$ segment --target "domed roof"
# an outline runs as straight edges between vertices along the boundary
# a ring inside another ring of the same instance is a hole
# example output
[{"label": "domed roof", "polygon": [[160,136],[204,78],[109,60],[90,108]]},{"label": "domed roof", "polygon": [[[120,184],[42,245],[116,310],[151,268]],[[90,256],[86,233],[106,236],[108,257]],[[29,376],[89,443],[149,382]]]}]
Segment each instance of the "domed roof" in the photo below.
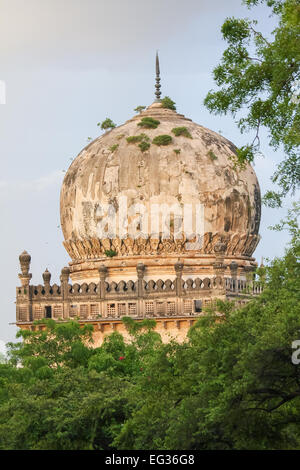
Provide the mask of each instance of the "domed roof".
[{"label": "domed roof", "polygon": [[[145,110],[123,124],[105,133],[85,147],[72,163],[66,174],[62,185],[60,206],[62,226],[66,248],[73,260],[94,259],[104,256],[105,251],[112,250],[119,256],[160,253],[185,253],[187,240],[174,240],[174,228],[167,241],[160,230],[149,229],[149,236],[120,236],[120,231],[112,236],[100,234],[99,229],[110,206],[115,210],[117,225],[123,223],[120,219],[120,198],[126,198],[127,207],[139,208],[142,203],[150,213],[150,205],[161,204],[178,205],[182,208],[197,204],[204,206],[203,241],[198,253],[213,253],[215,244],[221,240],[226,244],[226,253],[251,256],[259,240],[258,234],[260,219],[260,189],[254,170],[248,163],[243,170],[235,168],[233,158],[237,149],[229,140],[170,109],[163,108],[160,102],[155,102]],[[134,214],[129,212],[128,222],[134,221]],[[148,118],[148,128],[143,118]]]}]

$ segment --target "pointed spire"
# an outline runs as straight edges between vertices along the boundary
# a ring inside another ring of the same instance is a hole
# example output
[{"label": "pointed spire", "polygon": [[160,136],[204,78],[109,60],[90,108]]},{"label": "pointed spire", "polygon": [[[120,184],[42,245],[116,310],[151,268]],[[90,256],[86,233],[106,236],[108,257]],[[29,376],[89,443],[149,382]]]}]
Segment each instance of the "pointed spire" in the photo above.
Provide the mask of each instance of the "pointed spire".
[{"label": "pointed spire", "polygon": [[156,100],[154,101],[158,102],[162,100],[160,100],[161,94],[160,87],[161,89],[160,80],[160,70],[159,63],[158,50],[156,53],[156,81],[155,88],[156,90],[155,92]]},{"label": "pointed spire", "polygon": [[44,282],[45,285],[49,285],[50,283],[51,278],[51,274],[48,270],[47,267],[42,275]]}]

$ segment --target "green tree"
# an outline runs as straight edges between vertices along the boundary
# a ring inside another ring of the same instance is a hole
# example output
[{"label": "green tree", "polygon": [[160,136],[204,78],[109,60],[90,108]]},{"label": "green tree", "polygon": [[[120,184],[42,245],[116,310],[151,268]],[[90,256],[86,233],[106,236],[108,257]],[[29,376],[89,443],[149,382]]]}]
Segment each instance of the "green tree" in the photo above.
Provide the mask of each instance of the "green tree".
[{"label": "green tree", "polygon": [[140,113],[146,108],[146,106],[142,106],[141,105],[137,106],[134,110],[135,112]]},{"label": "green tree", "polygon": [[[227,18],[222,27],[223,38],[227,41],[229,47],[224,51],[221,63],[214,70],[214,79],[220,90],[208,92],[204,102],[208,109],[217,114],[231,113],[237,120],[237,124],[241,132],[250,131],[254,132],[253,140],[240,148],[237,155],[238,162],[253,161],[255,155],[259,153],[260,145],[260,127],[266,127],[270,137],[269,144],[276,149],[282,148],[284,152],[284,157],[278,164],[271,181],[279,184],[280,192],[268,191],[264,198],[266,203],[274,207],[280,205],[283,197],[289,192],[293,193],[299,187],[300,175],[299,149],[300,141],[300,130],[299,93],[299,83],[300,74],[299,70],[300,58],[299,38],[300,30],[300,5],[298,0],[242,0],[249,8],[260,3],[266,3],[279,22],[270,39],[257,29],[257,22],[247,19]],[[298,93],[296,90],[298,82]]]},{"label": "green tree", "polygon": [[63,322],[57,322],[52,319],[43,319],[35,322],[35,327],[34,331],[28,330],[19,330],[16,336],[23,341],[16,343],[8,343],[9,350],[8,355],[12,364],[33,367],[31,368],[40,367],[41,362],[46,366],[52,368],[58,368],[64,365],[75,367],[85,361],[89,357],[91,349],[87,346],[92,344],[92,334],[93,328],[90,324],[82,327],[77,321]]},{"label": "green tree", "polygon": [[175,103],[169,96],[165,96],[161,101],[161,104],[163,108],[170,109],[176,111],[176,107]]},{"label": "green tree", "polygon": [[[127,409],[125,391],[130,385],[122,373],[111,374],[112,368],[109,362],[104,363],[103,367],[99,369],[99,364],[94,358],[99,356],[101,350],[102,356],[111,354],[116,363],[118,359],[120,344],[124,345],[124,340],[115,334],[105,342],[102,349],[93,349],[90,341],[92,327],[83,327],[77,322],[56,323],[52,320],[45,320],[36,324],[36,331],[21,331],[18,335],[24,342],[10,345],[10,363],[0,365],[0,449],[49,449],[53,450],[110,449],[113,438],[118,432],[126,417]],[[38,330],[42,324],[46,325],[44,330]]]},{"label": "green tree", "polygon": [[[91,348],[90,338],[91,328],[83,328],[76,322],[57,323],[47,320],[37,323],[35,331],[21,332],[18,336],[23,338],[23,342],[15,345],[10,344],[10,364],[0,364],[0,449],[47,449],[54,450],[103,449],[114,449],[113,440],[120,432],[121,428],[132,413],[134,390],[137,376],[143,374],[143,364],[152,353],[153,348],[161,343],[159,335],[152,333],[153,322],[144,321],[137,325],[129,319],[123,319],[132,335],[132,342],[125,344],[123,336],[116,332],[107,337],[100,348]],[[44,330],[38,330],[42,324],[46,324]]]},{"label": "green tree", "polygon": [[[110,449],[112,438],[119,429],[126,416],[126,400],[124,396],[124,391],[128,385],[125,380],[115,376],[111,377],[105,373],[101,373],[80,366],[75,368],[65,367],[51,371],[48,375],[29,370],[16,370],[16,376],[10,378],[10,382],[6,386],[6,400],[1,404],[0,423],[0,449],[19,449],[68,450],[91,449]],[[0,380],[3,380],[4,372],[3,365],[0,369]]]},{"label": "green tree", "polygon": [[107,118],[103,121],[98,123],[97,126],[100,126],[102,130],[107,130],[112,129],[116,127],[116,124],[109,118]]}]

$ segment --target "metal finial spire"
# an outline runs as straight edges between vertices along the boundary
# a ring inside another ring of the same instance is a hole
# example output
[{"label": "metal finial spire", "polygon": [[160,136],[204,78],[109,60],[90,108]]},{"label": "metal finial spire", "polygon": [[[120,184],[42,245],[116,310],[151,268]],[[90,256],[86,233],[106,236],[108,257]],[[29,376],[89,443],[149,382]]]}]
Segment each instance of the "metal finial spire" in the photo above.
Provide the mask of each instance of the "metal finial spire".
[{"label": "metal finial spire", "polygon": [[156,101],[159,102],[160,100],[161,94],[160,87],[161,89],[160,80],[160,70],[159,63],[158,50],[156,53],[156,82],[155,86],[156,92],[155,90]]}]

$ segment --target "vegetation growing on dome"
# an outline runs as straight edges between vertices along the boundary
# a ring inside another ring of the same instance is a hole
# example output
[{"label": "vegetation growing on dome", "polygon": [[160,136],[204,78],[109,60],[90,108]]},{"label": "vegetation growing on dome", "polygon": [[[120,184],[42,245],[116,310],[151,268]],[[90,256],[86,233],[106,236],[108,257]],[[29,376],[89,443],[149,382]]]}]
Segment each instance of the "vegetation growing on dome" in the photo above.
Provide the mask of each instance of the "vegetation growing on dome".
[{"label": "vegetation growing on dome", "polygon": [[116,149],[117,151],[117,149],[119,146],[119,144],[115,144],[110,147],[109,146],[109,150],[113,153]]},{"label": "vegetation growing on dome", "polygon": [[117,255],[117,252],[115,250],[111,249],[107,250],[104,251],[106,252],[104,252],[107,257],[113,257]]},{"label": "vegetation growing on dome", "polygon": [[166,96],[161,100],[161,104],[163,108],[170,109],[176,111],[176,107],[175,103],[170,97]]},{"label": "vegetation growing on dome", "polygon": [[192,138],[192,137],[190,133],[186,127],[176,127],[178,128],[173,128],[172,131],[175,135],[176,136],[183,136],[188,138]]},{"label": "vegetation growing on dome", "polygon": [[112,129],[116,127],[116,125],[110,118],[106,118],[105,120],[100,123],[100,121],[97,125],[98,127],[99,125],[102,130],[107,130]]},{"label": "vegetation growing on dome", "polygon": [[144,117],[138,124],[138,126],[148,128],[157,128],[160,123],[160,121],[156,120],[151,117]]},{"label": "vegetation growing on dome", "polygon": [[134,110],[135,112],[140,113],[147,107],[145,106],[137,106]]},{"label": "vegetation growing on dome", "polygon": [[177,155],[180,154],[181,150],[182,149],[175,149],[173,150]]},{"label": "vegetation growing on dome", "polygon": [[172,137],[168,135],[160,135],[156,137],[152,140],[153,144],[160,146],[164,146],[169,145],[172,141]]},{"label": "vegetation growing on dome", "polygon": [[150,139],[146,134],[142,133],[142,134],[135,136],[130,136],[126,139],[128,143],[132,143],[134,144],[139,142],[139,145],[138,145],[142,152],[144,152],[149,149],[150,145]]},{"label": "vegetation growing on dome", "polygon": [[151,139],[146,135],[147,134],[142,133],[142,134],[135,136],[130,136],[126,139],[128,143],[135,143],[144,141],[147,142]]},{"label": "vegetation growing on dome", "polygon": [[218,158],[215,153],[211,150],[207,153],[207,154],[212,161],[216,160]]},{"label": "vegetation growing on dome", "polygon": [[140,148],[142,152],[144,152],[149,149],[150,145],[150,143],[145,141],[143,141],[139,144],[139,148]]}]

